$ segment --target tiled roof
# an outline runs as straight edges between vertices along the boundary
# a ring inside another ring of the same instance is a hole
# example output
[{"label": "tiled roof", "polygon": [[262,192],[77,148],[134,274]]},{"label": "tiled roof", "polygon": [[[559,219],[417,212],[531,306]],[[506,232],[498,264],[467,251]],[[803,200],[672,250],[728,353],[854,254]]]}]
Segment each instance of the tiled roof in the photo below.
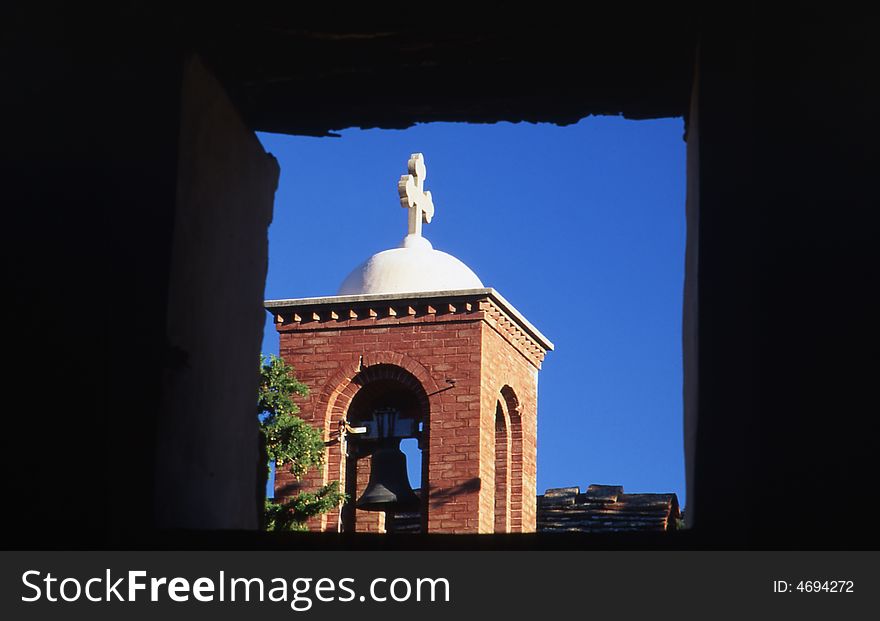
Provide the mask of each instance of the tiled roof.
[{"label": "tiled roof", "polygon": [[677,498],[674,493],[660,494],[625,494],[622,486],[590,485],[586,492],[582,493],[579,487],[558,488],[548,489],[544,495],[537,496],[537,532],[600,532],[657,531],[674,530],[681,516]]}]

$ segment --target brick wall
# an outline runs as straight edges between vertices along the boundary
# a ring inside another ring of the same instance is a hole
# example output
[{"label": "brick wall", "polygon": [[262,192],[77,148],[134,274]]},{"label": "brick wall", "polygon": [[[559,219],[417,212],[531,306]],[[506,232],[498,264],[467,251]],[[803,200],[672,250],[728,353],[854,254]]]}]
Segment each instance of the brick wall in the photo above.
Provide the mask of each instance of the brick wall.
[{"label": "brick wall", "polygon": [[[322,305],[317,308],[294,307],[275,310],[281,356],[310,389],[310,395],[299,400],[302,417],[324,432],[328,444],[324,471],[311,473],[298,483],[287,473],[276,474],[276,497],[287,497],[302,488],[311,489],[334,479],[345,485],[346,461],[338,436],[338,426],[361,389],[378,380],[412,394],[417,412],[426,421],[422,455],[423,480],[412,485],[429,491],[422,498],[423,530],[440,533],[488,533],[496,530],[496,412],[500,402],[504,412],[509,455],[503,455],[509,489],[498,491],[509,499],[509,529],[514,532],[535,530],[535,495],[537,371],[545,352],[488,298],[484,296],[472,299],[393,300],[388,303]],[[356,511],[353,518],[357,532],[384,532],[384,513]],[[347,471],[357,479],[355,499],[362,492],[370,471],[366,458]],[[314,530],[336,530],[339,519],[338,511],[316,518],[308,526]]]},{"label": "brick wall", "polygon": [[[537,417],[537,382],[538,368],[532,365],[504,333],[495,329],[490,323],[486,323],[483,332],[483,355],[482,410],[484,414],[483,442],[487,447],[496,444],[496,411],[500,405],[508,431],[510,452],[508,477],[510,488],[509,496],[510,532],[534,532],[536,523]],[[494,482],[491,491],[487,488],[484,500],[486,510],[495,506]],[[488,481],[490,472],[495,475],[487,459],[484,465]]]}]

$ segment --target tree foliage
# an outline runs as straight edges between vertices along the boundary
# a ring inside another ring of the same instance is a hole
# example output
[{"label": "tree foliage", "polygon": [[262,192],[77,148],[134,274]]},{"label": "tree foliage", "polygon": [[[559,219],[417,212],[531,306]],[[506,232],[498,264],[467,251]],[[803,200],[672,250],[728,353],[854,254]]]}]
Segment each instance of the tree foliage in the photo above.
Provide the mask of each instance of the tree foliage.
[{"label": "tree foliage", "polygon": [[[310,470],[323,465],[325,448],[322,433],[297,416],[299,409],[293,399],[294,395],[304,396],[308,395],[308,387],[293,376],[291,368],[278,356],[260,356],[261,379],[258,400],[258,417],[268,458],[275,462],[276,470],[286,469],[299,479]],[[301,492],[282,504],[267,499],[265,505],[265,523],[267,530],[303,530],[305,522],[309,517],[327,512],[343,503],[347,497],[339,491],[338,482],[334,481],[313,492]]]},{"label": "tree foliage", "polygon": [[339,492],[338,481],[332,481],[315,492],[301,492],[286,503],[276,503],[270,500],[266,499],[266,530],[292,530],[296,531],[305,530],[305,522],[310,517],[328,512],[337,507],[344,501],[345,495]]},{"label": "tree foliage", "polygon": [[258,401],[258,414],[262,431],[265,435],[267,452],[270,458],[275,462],[276,468],[286,468],[299,479],[310,469],[323,464],[324,446],[322,433],[297,416],[299,408],[292,399],[293,395],[307,396],[308,392],[307,386],[299,381],[292,375],[290,367],[279,357],[271,355],[269,357],[261,356],[261,380]]}]

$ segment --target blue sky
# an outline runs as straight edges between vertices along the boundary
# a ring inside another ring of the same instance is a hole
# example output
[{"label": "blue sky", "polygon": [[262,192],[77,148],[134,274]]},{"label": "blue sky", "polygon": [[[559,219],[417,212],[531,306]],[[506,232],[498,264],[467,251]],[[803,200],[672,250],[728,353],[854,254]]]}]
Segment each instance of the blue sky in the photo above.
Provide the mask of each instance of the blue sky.
[{"label": "blue sky", "polygon": [[[682,119],[630,121],[617,117],[589,117],[572,126],[498,123],[490,125],[430,123],[403,130],[343,130],[339,139],[258,134],[262,145],[280,161],[281,175],[269,237],[269,268],[265,296],[269,299],[332,295],[348,273],[372,253],[397,246],[407,231],[406,211],[399,206],[396,185],[411,152],[423,152],[427,166],[426,189],[431,190],[436,208],[434,219],[423,231],[435,248],[455,255],[475,271],[486,286],[494,287],[557,346],[547,357],[539,377],[538,434],[538,488],[596,484],[622,484],[628,492],[675,492],[685,504],[682,425],[681,317],[685,230],[685,148]],[[278,353],[278,338],[267,313],[263,352]]]}]

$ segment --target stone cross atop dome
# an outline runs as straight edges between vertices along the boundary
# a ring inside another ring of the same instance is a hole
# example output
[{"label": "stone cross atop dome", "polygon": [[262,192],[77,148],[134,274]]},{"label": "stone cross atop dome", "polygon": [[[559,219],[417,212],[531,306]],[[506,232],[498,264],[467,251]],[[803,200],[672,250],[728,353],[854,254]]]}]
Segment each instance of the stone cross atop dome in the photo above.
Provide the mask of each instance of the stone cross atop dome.
[{"label": "stone cross atop dome", "polygon": [[408,174],[400,176],[398,188],[401,207],[408,210],[408,233],[398,247],[376,253],[354,269],[342,283],[338,290],[338,295],[362,295],[408,293],[431,291],[451,291],[483,288],[483,284],[470,268],[454,256],[434,249],[430,241],[422,235],[422,224],[431,222],[434,214],[434,206],[431,193],[424,189],[426,170],[423,153],[413,153],[408,160]]},{"label": "stone cross atop dome", "polygon": [[398,185],[401,207],[409,210],[408,219],[408,234],[404,245],[408,245],[406,241],[422,237],[422,224],[431,222],[434,212],[434,206],[430,191],[424,191],[424,182],[426,178],[426,168],[423,153],[413,153],[408,160],[408,170],[409,174],[401,176]]}]

